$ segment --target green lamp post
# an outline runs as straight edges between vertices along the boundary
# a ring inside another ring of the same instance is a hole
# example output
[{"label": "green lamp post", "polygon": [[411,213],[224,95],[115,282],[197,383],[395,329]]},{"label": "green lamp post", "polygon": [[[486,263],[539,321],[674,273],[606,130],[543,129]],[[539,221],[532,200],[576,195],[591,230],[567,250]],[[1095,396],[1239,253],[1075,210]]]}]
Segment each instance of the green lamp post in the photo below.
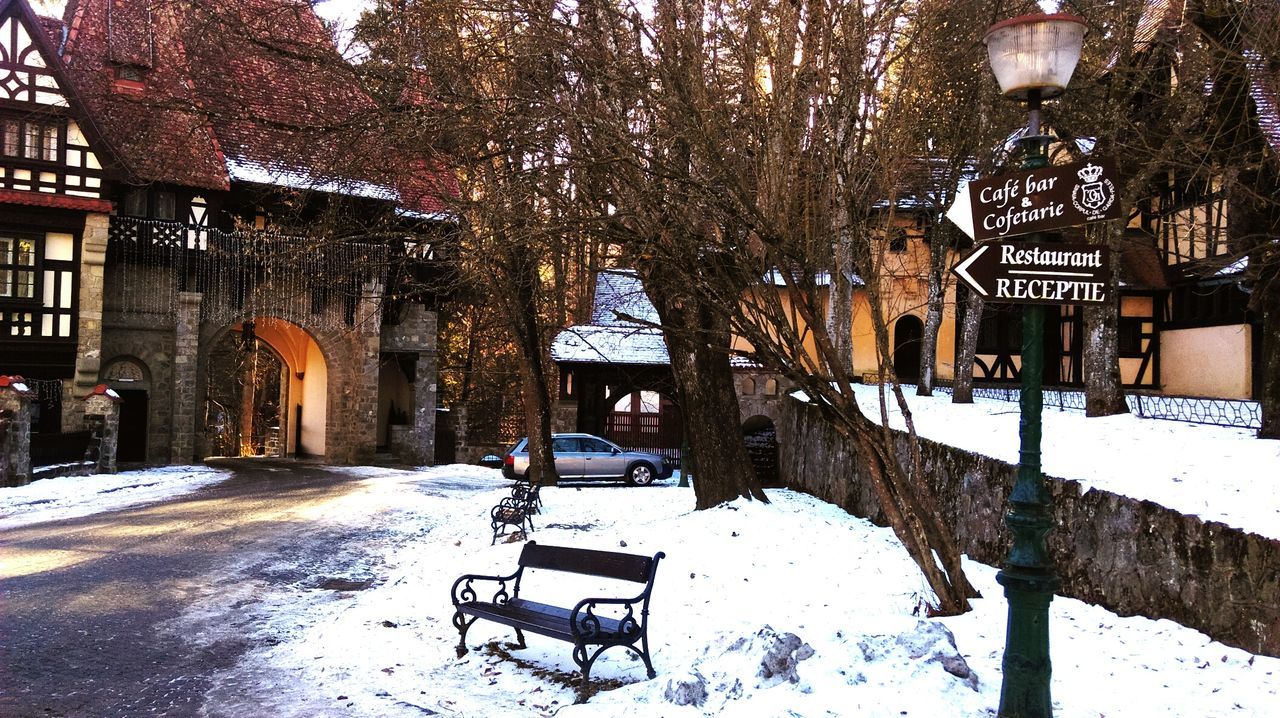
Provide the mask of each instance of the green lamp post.
[{"label": "green lamp post", "polygon": [[[999,713],[1000,718],[1046,718],[1052,714],[1050,690],[1051,664],[1049,651],[1048,608],[1058,583],[1048,559],[1045,538],[1053,523],[1049,495],[1041,470],[1041,440],[1044,308],[1036,305],[1024,305],[1022,324],[1019,463],[1004,522],[1013,535],[1013,545],[996,580],[1003,586],[1009,605],[1008,622]],[[1019,16],[993,25],[984,38],[991,66],[1004,95],[1027,104],[1029,117],[1026,135],[1021,141],[1024,153],[1023,170],[1046,167],[1049,138],[1041,133],[1040,102],[1063,93],[1078,62],[1086,27],[1082,18],[1063,14]],[[1029,241],[1044,241],[1044,235],[1031,234]]]}]

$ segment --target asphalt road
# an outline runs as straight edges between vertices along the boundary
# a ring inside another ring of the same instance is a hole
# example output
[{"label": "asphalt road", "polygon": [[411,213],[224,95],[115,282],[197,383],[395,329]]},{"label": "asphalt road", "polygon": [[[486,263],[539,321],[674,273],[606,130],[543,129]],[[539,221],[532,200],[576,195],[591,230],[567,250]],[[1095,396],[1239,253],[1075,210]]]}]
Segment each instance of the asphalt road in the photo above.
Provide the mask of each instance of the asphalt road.
[{"label": "asphalt road", "polygon": [[[211,642],[191,642],[168,624],[196,601],[207,601],[236,580],[262,580],[245,557],[287,557],[286,565],[320,566],[340,575],[343,562],[358,562],[360,557],[342,549],[355,543],[357,528],[330,526],[307,510],[354,489],[357,479],[326,471],[323,467],[284,461],[236,460],[215,464],[235,471],[229,480],[168,501],[0,532],[0,662],[0,718],[196,716],[217,674],[254,646],[252,640],[232,634]],[[298,581],[298,575],[265,576],[266,580]],[[264,560],[257,566],[268,574],[277,561]],[[233,604],[225,606],[230,617],[238,608]]]}]

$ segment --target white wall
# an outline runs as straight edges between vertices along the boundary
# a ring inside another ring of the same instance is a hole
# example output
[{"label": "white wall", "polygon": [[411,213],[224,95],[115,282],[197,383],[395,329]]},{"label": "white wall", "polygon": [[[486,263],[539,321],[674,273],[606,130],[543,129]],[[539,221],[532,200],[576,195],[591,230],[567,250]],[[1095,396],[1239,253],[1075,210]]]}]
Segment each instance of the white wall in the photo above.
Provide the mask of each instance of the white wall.
[{"label": "white wall", "polygon": [[313,341],[307,345],[303,384],[301,395],[302,401],[301,446],[297,448],[298,453],[320,456],[325,454],[325,434],[327,411],[327,367],[318,345]]},{"label": "white wall", "polygon": [[1251,328],[1244,324],[1214,327],[1161,331],[1161,357],[1160,380],[1165,394],[1237,399],[1249,399],[1251,392]]}]

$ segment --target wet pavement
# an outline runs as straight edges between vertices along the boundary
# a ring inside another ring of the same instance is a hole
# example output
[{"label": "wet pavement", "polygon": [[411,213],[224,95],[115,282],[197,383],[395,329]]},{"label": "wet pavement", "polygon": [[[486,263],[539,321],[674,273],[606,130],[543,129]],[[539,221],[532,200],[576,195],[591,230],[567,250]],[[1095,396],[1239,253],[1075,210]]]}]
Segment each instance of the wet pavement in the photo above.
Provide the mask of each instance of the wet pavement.
[{"label": "wet pavement", "polygon": [[316,518],[318,505],[355,490],[361,478],[328,471],[319,465],[279,460],[229,460],[210,464],[235,471],[228,480],[170,500],[82,517],[0,531],[0,718],[75,717],[197,716],[216,676],[254,646],[250,639],[233,635],[196,644],[167,625],[193,603],[215,597],[244,565],[246,556],[280,557],[285,565],[332,565],[343,556],[344,544],[356,544],[357,528],[335,528]]}]

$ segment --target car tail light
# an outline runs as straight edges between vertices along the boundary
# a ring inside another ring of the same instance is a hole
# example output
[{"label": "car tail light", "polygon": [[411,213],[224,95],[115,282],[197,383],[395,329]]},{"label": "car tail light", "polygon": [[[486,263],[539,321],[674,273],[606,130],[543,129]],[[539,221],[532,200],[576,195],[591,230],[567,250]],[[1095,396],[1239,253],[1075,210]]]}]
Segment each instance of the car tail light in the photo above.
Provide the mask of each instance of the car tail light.
[{"label": "car tail light", "polygon": [[514,455],[508,454],[503,460],[504,465],[509,466],[514,466]]}]

